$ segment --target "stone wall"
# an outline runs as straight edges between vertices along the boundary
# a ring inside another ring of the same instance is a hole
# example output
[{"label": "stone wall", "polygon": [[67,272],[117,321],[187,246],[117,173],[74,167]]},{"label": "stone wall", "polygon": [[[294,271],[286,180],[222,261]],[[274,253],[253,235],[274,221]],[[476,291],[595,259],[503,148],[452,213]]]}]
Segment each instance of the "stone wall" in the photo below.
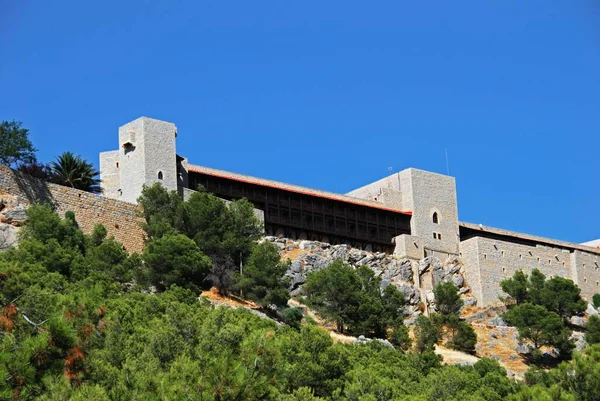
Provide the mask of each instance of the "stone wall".
[{"label": "stone wall", "polygon": [[120,197],[119,191],[121,187],[120,182],[120,165],[119,150],[103,152],[100,153],[100,173],[101,185],[103,192],[103,196],[110,198],[117,199]]},{"label": "stone wall", "polygon": [[537,267],[548,279],[557,276],[571,279],[582,288],[582,297],[590,302],[594,292],[600,292],[600,256],[578,251],[572,253],[567,250],[543,245],[532,246],[481,237],[474,237],[468,240],[462,241],[460,245],[460,257],[465,267],[466,278],[472,288],[473,293],[482,305],[497,302],[499,296],[507,296],[501,291],[500,284],[502,280],[512,277],[517,270],[521,270],[527,274]]},{"label": "stone wall", "polygon": [[595,293],[600,293],[600,255],[581,251],[576,249],[571,255],[571,262],[573,278],[574,282],[582,289],[582,297],[590,302],[592,301],[592,298]]},{"label": "stone wall", "polygon": [[22,173],[14,171],[4,166],[0,166],[0,196],[11,195],[16,202],[25,206],[35,203],[49,203],[59,215],[63,216],[66,211],[74,211],[79,226],[86,233],[90,233],[96,224],[101,223],[106,227],[109,236],[113,236],[122,243],[129,252],[141,252],[144,246],[145,236],[141,225],[143,221],[137,205],[112,199],[71,188],[45,182]]}]

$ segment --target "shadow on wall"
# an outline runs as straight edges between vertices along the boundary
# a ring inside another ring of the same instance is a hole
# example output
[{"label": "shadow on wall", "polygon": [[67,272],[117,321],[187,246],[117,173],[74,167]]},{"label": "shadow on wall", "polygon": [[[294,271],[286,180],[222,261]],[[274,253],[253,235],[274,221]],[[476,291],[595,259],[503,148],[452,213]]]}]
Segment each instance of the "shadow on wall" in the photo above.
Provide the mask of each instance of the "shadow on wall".
[{"label": "shadow on wall", "polygon": [[17,194],[27,200],[29,204],[36,203],[47,203],[54,209],[56,209],[56,205],[54,201],[54,197],[49,189],[48,184],[43,180],[30,177],[23,173],[9,169],[2,168],[0,174],[12,174],[12,180],[18,187]]}]

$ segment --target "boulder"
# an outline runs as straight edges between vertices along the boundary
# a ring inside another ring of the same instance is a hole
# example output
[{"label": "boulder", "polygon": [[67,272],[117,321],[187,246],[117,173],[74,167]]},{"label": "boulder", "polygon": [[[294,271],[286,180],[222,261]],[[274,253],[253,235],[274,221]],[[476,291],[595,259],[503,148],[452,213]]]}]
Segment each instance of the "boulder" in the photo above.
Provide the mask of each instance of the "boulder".
[{"label": "boulder", "polygon": [[294,273],[298,273],[302,272],[302,266],[299,260],[297,259],[296,259],[292,261],[288,270]]},{"label": "boulder", "polygon": [[570,338],[574,342],[576,350],[580,351],[587,345],[584,334],[579,332],[573,332]]},{"label": "boulder", "polygon": [[5,217],[6,215],[6,222],[13,225],[18,226],[24,224],[27,220],[26,210],[25,206],[21,205],[17,205],[17,206],[10,210],[6,212]]},{"label": "boulder", "polygon": [[402,260],[394,260],[396,259],[390,261],[390,263],[386,265],[383,273],[383,277],[392,281],[403,281],[412,282],[412,275],[413,277],[412,266],[410,260],[406,259]]},{"label": "boulder", "polygon": [[314,250],[318,248],[319,247],[317,242],[304,240],[300,242],[299,247],[300,249],[307,250]]},{"label": "boulder", "polygon": [[487,321],[488,326],[489,325],[494,326],[506,327],[508,326],[506,322],[499,316],[495,316],[491,318]]},{"label": "boulder", "polygon": [[591,316],[593,315],[597,315],[599,314],[598,310],[592,306],[594,305],[588,304],[586,311],[587,314]]},{"label": "boulder", "polygon": [[12,225],[0,223],[0,252],[6,250],[17,243],[17,236],[18,228]]},{"label": "boulder", "polygon": [[462,275],[460,274],[453,274],[455,275],[451,276],[451,282],[458,288],[462,287],[462,286],[464,283],[464,279]]},{"label": "boulder", "polygon": [[576,327],[583,328],[585,328],[586,322],[584,318],[579,316],[572,316],[569,320],[570,324]]},{"label": "boulder", "polygon": [[338,259],[347,260],[348,253],[348,246],[346,245],[336,245],[332,247],[331,254],[331,258],[335,260]]},{"label": "boulder", "polygon": [[388,340],[384,339],[379,339],[379,338],[375,340],[384,346],[389,348],[394,349],[394,347]]},{"label": "boulder", "polygon": [[415,305],[419,303],[420,301],[420,295],[418,289],[408,284],[402,283],[404,284],[396,285],[396,286],[400,292],[402,292],[404,296],[405,301],[410,305]]},{"label": "boulder", "polygon": [[477,299],[473,297],[464,297],[463,299],[463,303],[464,307],[466,307],[475,306],[477,303]]},{"label": "boulder", "polygon": [[532,350],[532,348],[531,347],[520,342],[519,342],[517,346],[514,349],[514,351],[520,354],[527,354],[531,352]]}]

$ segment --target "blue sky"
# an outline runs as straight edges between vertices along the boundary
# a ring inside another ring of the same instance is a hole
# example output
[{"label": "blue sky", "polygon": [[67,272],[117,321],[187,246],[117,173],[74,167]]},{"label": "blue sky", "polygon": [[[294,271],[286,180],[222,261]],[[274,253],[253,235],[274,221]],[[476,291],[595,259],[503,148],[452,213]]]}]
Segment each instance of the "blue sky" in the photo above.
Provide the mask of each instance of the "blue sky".
[{"label": "blue sky", "polygon": [[335,2],[77,1],[0,1],[0,120],[20,120],[29,128],[40,159],[47,162],[66,149],[73,151],[98,164],[98,152],[117,148],[117,127],[142,115],[174,122],[178,127],[178,151],[193,163],[343,193],[408,166],[446,174],[445,150],[448,154],[450,174],[457,178],[460,220],[578,242],[600,238],[600,5],[597,1],[405,2]]}]

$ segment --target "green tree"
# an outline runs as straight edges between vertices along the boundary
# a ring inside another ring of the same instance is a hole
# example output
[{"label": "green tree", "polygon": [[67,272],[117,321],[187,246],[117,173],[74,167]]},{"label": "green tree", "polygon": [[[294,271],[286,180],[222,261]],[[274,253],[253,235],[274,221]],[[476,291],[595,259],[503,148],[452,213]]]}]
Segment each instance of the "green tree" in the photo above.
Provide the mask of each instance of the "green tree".
[{"label": "green tree", "polygon": [[586,325],[586,330],[585,339],[587,343],[591,345],[596,344],[600,344],[600,317],[596,315],[591,315]]},{"label": "green tree", "polygon": [[51,166],[53,177],[53,181],[58,184],[94,193],[101,193],[100,180],[96,178],[99,174],[92,164],[71,152],[65,152],[59,155],[55,161],[51,162]]},{"label": "green tree", "polygon": [[434,347],[438,340],[438,331],[436,327],[430,319],[420,314],[416,321],[414,329],[415,345],[416,351],[420,353],[424,353],[429,351],[433,351]]},{"label": "green tree", "polygon": [[255,301],[264,307],[271,305],[275,305],[281,307],[286,305],[289,298],[288,286],[290,281],[284,277],[290,262],[284,262],[280,260],[279,249],[274,245],[265,241],[255,246],[246,264],[243,269],[243,274],[237,277],[236,289],[242,291],[244,297]]},{"label": "green tree", "polygon": [[518,270],[512,277],[501,281],[501,289],[517,302],[515,303],[519,304],[528,301],[528,280],[527,275],[520,270]]},{"label": "green tree", "polygon": [[145,228],[150,238],[159,238],[166,234],[181,233],[194,240],[202,252],[211,257],[212,265],[209,278],[212,283],[222,293],[228,292],[234,283],[233,276],[241,264],[245,264],[254,243],[260,236],[263,231],[262,224],[254,214],[252,205],[245,199],[235,201],[228,204],[200,188],[190,196],[184,203],[175,191],[167,191],[159,182],[149,187],[144,187],[138,201],[142,207],[146,223]]},{"label": "green tree", "polygon": [[434,292],[436,302],[439,313],[443,316],[454,314],[458,314],[463,304],[457,289],[455,285],[451,283],[440,283],[435,287]]},{"label": "green tree", "polygon": [[587,348],[583,353],[574,355],[573,361],[569,362],[563,362],[557,370],[551,372],[551,376],[553,380],[559,387],[573,395],[575,400],[582,401],[595,401],[600,399],[600,382],[598,378],[600,374],[600,345],[594,345]]},{"label": "green tree", "polygon": [[453,349],[471,354],[475,354],[475,346],[477,342],[477,336],[473,328],[466,322],[460,321],[457,326],[456,332],[450,341],[450,345]]},{"label": "green tree", "polygon": [[544,345],[557,347],[563,354],[569,352],[572,348],[572,342],[568,339],[570,335],[570,331],[565,326],[563,320],[556,313],[549,311],[544,306],[528,303],[523,303],[510,309],[503,317],[509,324],[513,325],[518,329],[520,339],[531,340],[536,352]]},{"label": "green tree", "polygon": [[23,163],[18,166],[18,170],[21,172],[40,179],[47,181],[52,181],[53,177],[52,169],[51,169],[50,165],[41,163],[35,160],[28,163]]},{"label": "green tree", "polygon": [[35,162],[35,154],[36,150],[33,146],[28,137],[29,130],[22,127],[22,122],[12,121],[3,121],[0,125],[0,163],[12,167],[18,164],[23,164]]},{"label": "green tree", "polygon": [[372,270],[364,266],[354,269],[338,259],[326,268],[311,274],[303,288],[307,296],[307,303],[321,312],[323,316],[336,321],[338,331],[342,332],[346,330],[353,335],[361,335],[401,340],[403,336],[402,322],[403,310],[405,304],[403,294],[391,284],[381,290],[381,277],[376,277]]},{"label": "green tree", "polygon": [[586,310],[587,304],[580,296],[580,289],[574,284],[572,280],[559,277],[554,277],[545,283],[544,288],[545,294],[543,298],[543,302],[547,309],[556,313],[566,320],[570,317],[576,314],[582,313]]},{"label": "green tree", "polygon": [[194,241],[181,234],[171,234],[148,242],[144,251],[142,257],[149,270],[151,282],[160,289],[163,290],[174,284],[184,287],[188,287],[198,291],[207,275],[211,265],[210,259],[202,253]]},{"label": "green tree", "polygon": [[159,238],[168,233],[172,233],[177,232],[175,228],[177,224],[185,224],[178,221],[183,201],[176,191],[169,191],[157,182],[150,186],[144,186],[140,195],[137,200],[138,204],[142,207],[142,212],[146,223],[144,228],[150,239],[154,239]]},{"label": "green tree", "polygon": [[325,268],[309,275],[303,288],[307,297],[307,303],[319,311],[326,318],[336,321],[337,331],[344,333],[347,323],[354,323],[354,318],[360,306],[361,294],[361,284],[360,279],[352,267],[344,263],[340,260],[337,260]]}]

